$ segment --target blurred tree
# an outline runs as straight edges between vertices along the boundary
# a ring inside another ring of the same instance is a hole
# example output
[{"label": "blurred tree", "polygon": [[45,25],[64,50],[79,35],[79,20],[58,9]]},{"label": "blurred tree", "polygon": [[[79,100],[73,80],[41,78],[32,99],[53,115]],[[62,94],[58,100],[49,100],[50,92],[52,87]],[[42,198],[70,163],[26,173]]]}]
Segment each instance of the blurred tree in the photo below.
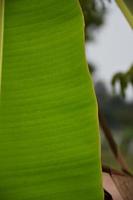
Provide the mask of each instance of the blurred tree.
[{"label": "blurred tree", "polygon": [[132,85],[133,88],[133,65],[132,65],[127,72],[124,73],[120,72],[115,74],[112,79],[112,85],[115,93],[115,87],[116,83],[119,83],[120,85],[121,91],[120,89],[122,97],[125,97],[125,92],[127,88],[129,85],[129,84]]},{"label": "blurred tree", "polygon": [[[117,130],[117,135],[121,140],[122,138],[121,130],[124,130],[124,136],[126,132],[125,130],[130,129],[132,130],[133,126],[132,116],[133,108],[133,103],[125,102],[123,98],[119,95],[115,96],[111,94],[108,90],[108,88],[102,80],[100,80],[95,82],[95,91],[97,96],[99,107],[99,117],[99,122],[106,136],[110,145],[110,147],[114,153],[115,156],[122,168],[123,169],[127,169],[126,171],[128,171],[128,169],[116,143],[112,136],[111,130]],[[94,40],[94,31],[96,31],[104,25],[106,14],[108,11],[107,6],[106,8],[106,3],[111,2],[116,0],[79,0],[83,11],[85,22],[85,39],[90,42]],[[131,68],[126,74],[120,73],[119,73],[113,77],[112,83],[115,87],[116,82],[119,82],[121,86],[121,92],[124,97],[125,91],[129,83],[133,83],[133,65]],[[93,76],[96,70],[95,64],[91,63],[88,63],[89,69]],[[124,0],[128,4],[129,8],[132,3],[132,0]],[[126,139],[126,144],[127,146],[129,139],[129,135]],[[129,17],[125,15],[127,19]],[[105,120],[103,120],[105,115]],[[119,0],[116,2],[118,3]],[[126,10],[123,10],[124,15],[124,11]]]},{"label": "blurred tree", "polygon": [[[106,11],[105,1],[110,1],[108,0],[79,0],[80,2],[84,17],[85,23],[85,37],[86,41],[93,41],[94,39],[94,31],[95,31],[99,28],[104,24],[104,21],[106,14],[107,9]],[[88,63],[89,72],[94,73],[96,68],[94,63]]]},{"label": "blurred tree", "polygon": [[[104,18],[106,13],[106,8],[103,0],[80,0],[80,3],[83,11],[85,22],[85,27],[86,39],[92,40],[93,38],[93,30],[94,30],[102,26],[104,22]],[[90,29],[89,30],[89,31],[86,30]]]}]

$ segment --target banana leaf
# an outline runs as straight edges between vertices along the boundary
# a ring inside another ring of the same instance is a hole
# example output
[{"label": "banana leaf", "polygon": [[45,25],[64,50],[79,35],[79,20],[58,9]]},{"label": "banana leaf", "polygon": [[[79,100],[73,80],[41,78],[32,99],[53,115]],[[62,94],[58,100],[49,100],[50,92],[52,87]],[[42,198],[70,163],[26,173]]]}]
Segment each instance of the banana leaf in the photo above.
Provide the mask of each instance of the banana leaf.
[{"label": "banana leaf", "polygon": [[1,90],[1,78],[2,64],[2,60],[3,46],[3,28],[4,22],[3,24],[4,20],[4,5],[2,0],[0,0],[0,92]]},{"label": "banana leaf", "polygon": [[98,126],[97,105],[91,78],[88,73],[84,47],[84,25],[83,18],[79,4],[76,0],[46,0],[42,1],[34,0],[1,0],[1,31],[1,68],[2,73],[1,78],[0,107],[0,200],[103,200],[103,195],[101,177],[100,152],[99,131]]},{"label": "banana leaf", "polygon": [[131,0],[116,0],[116,2],[120,8],[127,20],[132,28],[133,28],[133,1]]}]

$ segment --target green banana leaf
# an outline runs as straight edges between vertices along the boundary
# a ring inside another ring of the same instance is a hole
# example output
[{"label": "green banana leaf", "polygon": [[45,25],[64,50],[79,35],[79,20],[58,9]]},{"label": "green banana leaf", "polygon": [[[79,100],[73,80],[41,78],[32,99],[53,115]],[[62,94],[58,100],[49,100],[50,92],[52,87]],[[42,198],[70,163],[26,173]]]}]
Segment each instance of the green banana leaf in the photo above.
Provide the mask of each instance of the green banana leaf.
[{"label": "green banana leaf", "polygon": [[133,28],[133,0],[116,0],[116,2],[125,16],[131,27]]},{"label": "green banana leaf", "polygon": [[3,46],[3,26],[4,22],[3,24],[4,20],[4,5],[2,0],[0,0],[0,92],[1,90],[1,76],[2,64],[2,60]]},{"label": "green banana leaf", "polygon": [[0,14],[4,24],[1,29],[1,35],[3,43],[1,46],[2,64],[0,103],[0,200],[103,200],[103,195],[101,178],[100,149],[96,100],[90,76],[88,73],[85,57],[84,42],[84,25],[83,18],[79,4],[76,0],[46,0],[42,1],[34,0],[2,0],[0,11],[4,11],[4,15]]}]

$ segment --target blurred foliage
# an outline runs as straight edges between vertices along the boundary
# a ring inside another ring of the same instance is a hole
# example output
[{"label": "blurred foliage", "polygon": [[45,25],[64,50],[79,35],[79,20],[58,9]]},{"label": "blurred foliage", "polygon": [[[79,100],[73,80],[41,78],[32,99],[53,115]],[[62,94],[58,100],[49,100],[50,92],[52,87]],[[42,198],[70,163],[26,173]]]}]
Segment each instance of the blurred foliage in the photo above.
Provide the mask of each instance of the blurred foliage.
[{"label": "blurred foliage", "polygon": [[129,128],[133,129],[133,120],[132,116],[133,110],[133,103],[132,101],[130,102],[125,101],[120,95],[112,95],[108,90],[108,88],[105,83],[101,80],[100,80],[95,83],[95,89],[98,101],[102,112],[106,118],[108,125],[111,129],[119,130],[123,130]]},{"label": "blurred foliage", "polygon": [[[133,166],[132,156],[133,154],[133,141],[132,137],[133,123],[132,112],[133,114],[133,102],[128,102],[122,97],[125,96],[125,91],[129,84],[133,84],[133,66],[131,66],[129,70],[125,73],[117,73],[112,79],[112,83],[114,88],[116,87],[116,83],[119,83],[121,87],[121,95],[114,95],[108,90],[108,86],[101,80],[95,80],[95,90],[97,98],[100,108],[106,119],[108,126],[113,132],[115,138],[118,143],[125,154],[125,156],[130,166]],[[94,32],[103,26],[105,21],[108,10],[106,7],[106,3],[115,1],[113,0],[80,0],[81,5],[83,12],[85,20],[85,27],[86,41],[93,42],[94,38]],[[102,156],[103,160],[107,165],[112,166],[118,168],[115,161],[109,148],[106,148],[107,142],[104,140],[102,144]],[[92,62],[88,64],[89,69],[92,74],[94,79],[97,72],[97,66]],[[133,0],[128,0],[130,5]]]},{"label": "blurred foliage", "polygon": [[[102,26],[104,22],[106,11],[105,3],[104,0],[80,0],[80,3],[83,11],[85,22],[85,27],[86,39],[92,40],[93,38],[93,30],[94,30]],[[109,0],[105,0],[107,1]],[[88,30],[89,28],[89,32]]]},{"label": "blurred foliage", "polygon": [[115,74],[112,79],[112,85],[114,89],[114,93],[115,91],[116,82],[117,83],[121,84],[120,85],[120,88],[122,89],[120,89],[122,97],[125,97],[125,92],[127,88],[129,85],[130,83],[133,87],[133,65],[132,65],[129,70],[125,73],[120,72]]},{"label": "blurred foliage", "polygon": [[[109,2],[111,0],[79,0],[80,2],[84,17],[85,23],[85,37],[86,41],[93,41],[94,39],[94,31],[95,31],[99,28],[101,28],[104,23],[105,18],[107,10],[105,4],[105,2]],[[92,63],[88,63],[88,66],[90,73],[94,73],[96,68],[94,64]]]}]

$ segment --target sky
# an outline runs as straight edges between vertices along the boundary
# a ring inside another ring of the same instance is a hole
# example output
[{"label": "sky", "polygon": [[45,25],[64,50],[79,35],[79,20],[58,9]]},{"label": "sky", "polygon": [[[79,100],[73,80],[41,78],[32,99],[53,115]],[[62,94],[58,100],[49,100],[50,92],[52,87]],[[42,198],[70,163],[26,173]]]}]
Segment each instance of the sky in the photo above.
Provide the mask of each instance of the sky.
[{"label": "sky", "polygon": [[[106,17],[105,25],[99,30],[95,33],[95,41],[87,44],[86,46],[86,50],[87,58],[90,62],[95,63],[97,67],[97,76],[106,82],[109,86],[111,79],[111,78],[116,72],[123,71],[127,71],[129,67],[133,64],[133,31],[130,27],[123,15],[115,3],[111,3],[113,4],[109,4],[109,11]],[[130,87],[127,92],[128,98],[132,98],[133,96],[133,91],[131,87]]]}]

